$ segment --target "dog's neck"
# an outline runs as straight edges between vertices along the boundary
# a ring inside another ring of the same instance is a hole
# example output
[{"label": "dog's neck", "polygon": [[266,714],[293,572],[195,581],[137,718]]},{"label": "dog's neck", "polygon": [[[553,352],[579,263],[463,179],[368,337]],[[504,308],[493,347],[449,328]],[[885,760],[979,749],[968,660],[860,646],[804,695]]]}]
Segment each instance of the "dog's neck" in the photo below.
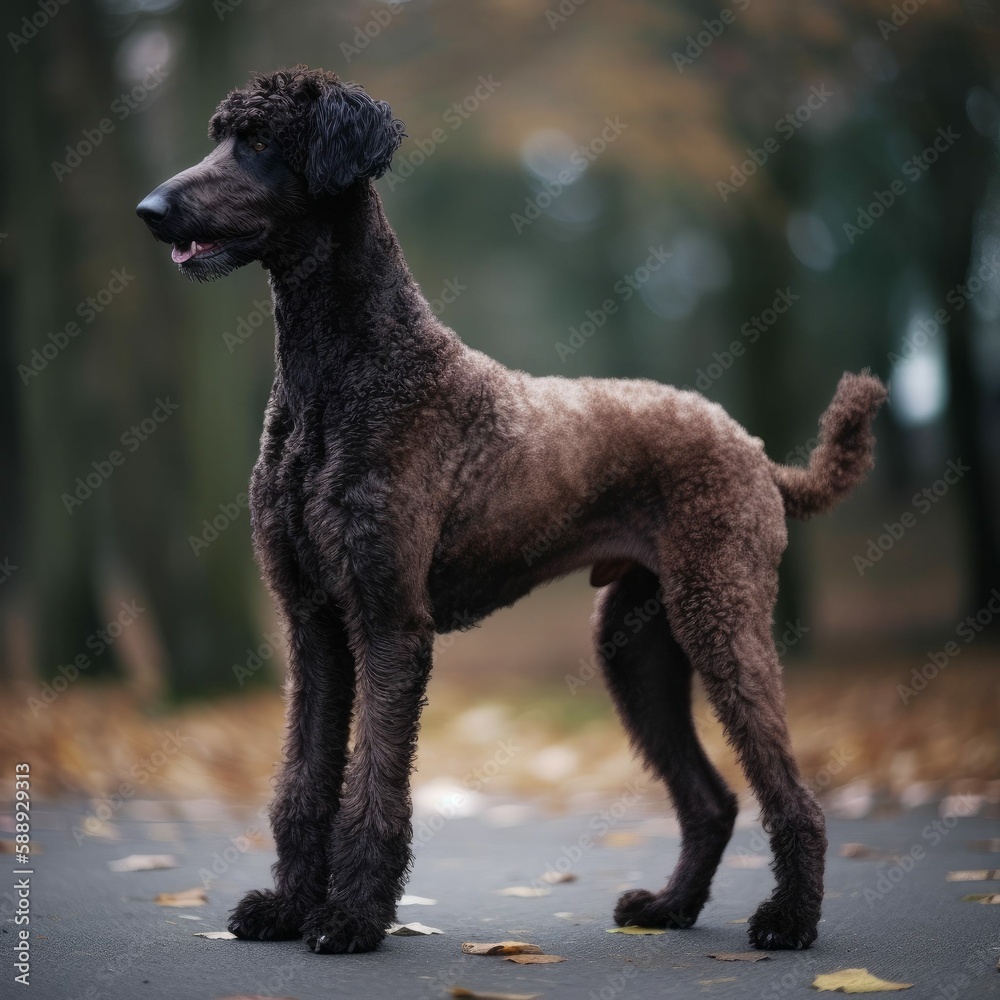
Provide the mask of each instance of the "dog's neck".
[{"label": "dog's neck", "polygon": [[368,181],[359,181],[300,222],[295,232],[264,265],[269,271],[274,307],[277,376],[292,390],[298,386],[306,396],[329,392],[344,381],[349,360],[364,355],[384,357],[401,350],[419,350],[422,330],[429,336],[439,336],[441,331],[408,268],[395,234],[385,216],[379,195]]}]

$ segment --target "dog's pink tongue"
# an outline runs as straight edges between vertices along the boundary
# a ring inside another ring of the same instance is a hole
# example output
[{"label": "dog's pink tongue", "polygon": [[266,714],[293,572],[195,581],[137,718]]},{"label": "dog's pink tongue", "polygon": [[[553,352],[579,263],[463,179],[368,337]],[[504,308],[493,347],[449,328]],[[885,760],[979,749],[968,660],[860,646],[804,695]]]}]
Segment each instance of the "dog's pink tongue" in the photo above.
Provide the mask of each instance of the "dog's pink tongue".
[{"label": "dog's pink tongue", "polygon": [[193,242],[184,247],[174,245],[171,252],[172,261],[178,264],[188,260],[195,255],[197,244]]}]

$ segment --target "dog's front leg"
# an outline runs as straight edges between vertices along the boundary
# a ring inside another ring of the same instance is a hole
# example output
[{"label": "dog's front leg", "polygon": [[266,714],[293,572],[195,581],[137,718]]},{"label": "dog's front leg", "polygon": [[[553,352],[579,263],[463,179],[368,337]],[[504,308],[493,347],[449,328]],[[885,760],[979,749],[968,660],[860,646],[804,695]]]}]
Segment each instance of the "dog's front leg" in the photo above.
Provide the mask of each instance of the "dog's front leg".
[{"label": "dog's front leg", "polygon": [[357,695],[353,749],[329,850],[330,873],[327,899],[307,915],[302,931],[308,945],[318,953],[364,952],[377,947],[392,920],[411,865],[411,805],[409,785],[421,709],[430,668],[433,634],[429,623],[410,621],[388,628],[384,625],[364,629],[355,645]]}]

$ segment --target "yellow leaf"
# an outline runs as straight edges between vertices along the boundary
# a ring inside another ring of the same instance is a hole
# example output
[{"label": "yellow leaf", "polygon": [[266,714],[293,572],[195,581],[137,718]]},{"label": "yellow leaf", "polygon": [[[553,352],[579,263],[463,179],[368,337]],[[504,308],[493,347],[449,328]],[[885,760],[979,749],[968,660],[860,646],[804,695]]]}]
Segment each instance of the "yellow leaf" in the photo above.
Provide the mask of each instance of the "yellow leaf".
[{"label": "yellow leaf", "polygon": [[174,893],[159,893],[154,900],[158,905],[170,907],[184,907],[201,906],[207,904],[207,895],[205,889],[200,886]]},{"label": "yellow leaf", "polygon": [[894,983],[882,980],[870,974],[867,969],[844,969],[833,973],[820,975],[814,979],[812,986],[820,991],[840,992],[852,994],[886,991],[896,991],[911,988],[914,984],[900,983]]},{"label": "yellow leaf", "polygon": [[564,957],[554,955],[542,954],[522,954],[505,957],[505,960],[524,965],[543,964],[551,964],[567,961]]}]

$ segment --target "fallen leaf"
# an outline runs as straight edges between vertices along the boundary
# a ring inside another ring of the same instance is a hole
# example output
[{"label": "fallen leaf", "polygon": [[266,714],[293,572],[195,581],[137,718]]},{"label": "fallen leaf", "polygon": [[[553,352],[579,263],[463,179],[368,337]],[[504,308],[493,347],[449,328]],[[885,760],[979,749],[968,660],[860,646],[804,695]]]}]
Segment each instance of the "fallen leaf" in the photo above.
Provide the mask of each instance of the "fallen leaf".
[{"label": "fallen leaf", "polygon": [[565,872],[548,871],[539,877],[539,880],[550,885],[577,881],[578,877],[575,873]]},{"label": "fallen leaf", "polygon": [[749,917],[745,918],[742,918],[728,921],[728,923],[733,924],[745,924],[749,922]]},{"label": "fallen leaf", "polygon": [[419,922],[413,922],[405,924],[392,924],[386,933],[395,936],[420,936],[438,934],[443,934],[444,932],[437,928],[431,927]]},{"label": "fallen leaf", "polygon": [[467,989],[463,987],[456,986],[451,988],[449,992],[451,996],[461,998],[469,998],[469,1000],[538,1000],[540,994],[517,994],[490,992],[480,992]]},{"label": "fallen leaf", "polygon": [[1000,880],[1000,870],[995,869],[991,870],[968,870],[948,872],[946,876],[946,881],[981,881]]},{"label": "fallen leaf", "polygon": [[735,961],[756,962],[769,959],[769,955],[759,951],[753,951],[749,952],[735,952],[709,953],[707,957],[722,961]]},{"label": "fallen leaf", "polygon": [[1000,852],[1000,838],[991,838],[991,839],[971,841],[967,846],[972,850],[978,851],[993,852],[995,853]]},{"label": "fallen leaf", "polygon": [[201,906],[207,903],[207,894],[205,888],[200,886],[174,893],[158,893],[153,901],[161,906],[174,907],[182,907]]},{"label": "fallen leaf", "polygon": [[108,862],[108,867],[115,872],[130,872],[174,868],[179,867],[179,863],[173,855],[137,855],[133,854],[119,860]]},{"label": "fallen leaf", "polygon": [[726,866],[731,868],[742,869],[761,869],[767,866],[767,858],[761,855],[747,854],[732,855],[726,859]]},{"label": "fallen leaf", "polygon": [[193,936],[201,937],[206,939],[215,940],[236,940],[236,935],[228,931],[208,931],[194,933]]},{"label": "fallen leaf", "polygon": [[881,856],[880,852],[866,845],[858,843],[846,843],[841,845],[839,855],[846,858],[865,859],[875,858]]},{"label": "fallen leaf", "polygon": [[737,981],[736,977],[726,977],[722,978],[708,979],[698,980],[698,985],[711,985],[720,983],[733,982]]},{"label": "fallen leaf", "polygon": [[551,894],[551,890],[546,888],[523,886],[512,886],[498,890],[494,890],[496,894],[513,897],[526,898],[535,898],[547,896]]},{"label": "fallen leaf", "polygon": [[1000,904],[1000,893],[988,894],[972,894],[961,897],[961,901],[966,902],[974,902],[984,904]]},{"label": "fallen leaf", "polygon": [[[13,854],[18,853],[16,847],[21,845],[16,845],[14,840],[0,839],[0,854]],[[44,853],[41,846],[34,842],[29,843],[29,851],[30,855],[35,856]]]},{"label": "fallen leaf", "polygon": [[655,935],[664,934],[665,930],[661,928],[650,928],[635,926],[628,926],[624,927],[618,927],[605,929],[607,933],[617,933],[633,935]]},{"label": "fallen leaf", "polygon": [[525,942],[511,941],[504,941],[495,943],[484,943],[462,942],[461,949],[463,953],[471,955],[539,955],[543,953],[539,946]]},{"label": "fallen leaf", "polygon": [[612,831],[607,833],[601,838],[600,842],[603,846],[618,848],[636,846],[643,843],[645,838],[639,834],[632,831]]},{"label": "fallen leaf", "polygon": [[201,921],[202,918],[193,915],[183,914],[178,916],[178,918],[193,921]]},{"label": "fallen leaf", "polygon": [[866,993],[884,991],[896,991],[911,988],[913,984],[889,982],[878,978],[870,974],[867,969],[844,969],[833,973],[818,975],[811,985],[819,991],[824,991],[850,993]]},{"label": "fallen leaf", "polygon": [[414,895],[404,894],[399,901],[398,905],[402,906],[409,905],[435,905],[437,900],[425,897]]},{"label": "fallen leaf", "polygon": [[552,964],[566,961],[565,957],[545,954],[522,954],[520,955],[507,956],[504,960],[524,965],[545,964]]}]

